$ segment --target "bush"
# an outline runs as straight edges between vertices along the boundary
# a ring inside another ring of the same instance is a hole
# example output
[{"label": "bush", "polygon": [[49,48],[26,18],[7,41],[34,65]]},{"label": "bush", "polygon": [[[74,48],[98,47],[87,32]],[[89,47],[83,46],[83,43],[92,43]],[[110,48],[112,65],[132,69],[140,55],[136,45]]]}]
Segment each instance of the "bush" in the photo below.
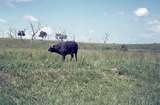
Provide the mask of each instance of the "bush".
[{"label": "bush", "polygon": [[127,45],[123,45],[125,44],[121,45],[120,50],[123,51],[128,51],[128,49]]}]

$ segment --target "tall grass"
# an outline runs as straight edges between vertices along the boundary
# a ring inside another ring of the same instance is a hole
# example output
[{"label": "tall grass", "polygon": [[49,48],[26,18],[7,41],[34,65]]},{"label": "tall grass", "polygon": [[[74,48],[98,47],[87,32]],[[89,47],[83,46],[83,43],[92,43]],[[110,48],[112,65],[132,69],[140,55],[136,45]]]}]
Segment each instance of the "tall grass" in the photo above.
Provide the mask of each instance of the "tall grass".
[{"label": "tall grass", "polygon": [[32,49],[28,48],[19,47],[12,48],[4,47],[0,49],[0,105],[159,105],[160,103],[160,62],[160,53],[144,52],[124,52],[108,50],[102,50],[80,49],[78,55],[78,61],[70,61],[70,56],[68,56],[66,62],[62,62],[61,56],[54,54],[52,54],[47,51],[47,47],[43,47],[37,48],[38,44],[34,44],[36,45]]}]

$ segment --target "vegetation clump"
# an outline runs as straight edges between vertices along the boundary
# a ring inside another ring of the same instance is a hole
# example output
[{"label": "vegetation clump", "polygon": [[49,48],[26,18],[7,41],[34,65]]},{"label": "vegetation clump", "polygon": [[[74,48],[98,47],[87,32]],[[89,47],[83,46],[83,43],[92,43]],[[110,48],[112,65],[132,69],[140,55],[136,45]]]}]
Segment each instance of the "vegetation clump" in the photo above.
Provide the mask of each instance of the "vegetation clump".
[{"label": "vegetation clump", "polygon": [[127,45],[123,44],[122,46],[121,44],[120,50],[123,51],[128,51],[128,49]]}]

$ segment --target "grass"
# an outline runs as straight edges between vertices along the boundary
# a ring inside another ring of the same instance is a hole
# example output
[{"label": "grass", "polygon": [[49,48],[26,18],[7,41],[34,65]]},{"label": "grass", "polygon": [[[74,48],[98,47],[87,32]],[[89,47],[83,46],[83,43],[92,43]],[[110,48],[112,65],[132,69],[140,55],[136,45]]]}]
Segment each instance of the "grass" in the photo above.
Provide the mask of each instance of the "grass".
[{"label": "grass", "polygon": [[[159,105],[160,103],[160,53],[156,53],[148,51],[146,52],[139,52],[133,51],[123,52],[116,50],[107,50],[100,44],[92,46],[92,44],[80,44],[81,49],[79,50],[78,57],[78,61],[70,61],[70,56],[68,56],[66,62],[62,62],[61,56],[54,54],[49,53],[47,50],[48,43],[52,42],[34,42],[32,48],[28,48],[24,46],[28,43],[25,39],[25,42],[9,41],[6,39],[7,41],[3,43],[1,41],[0,56],[0,105]],[[6,46],[8,42],[8,46]],[[93,49],[98,48],[95,50]]]}]

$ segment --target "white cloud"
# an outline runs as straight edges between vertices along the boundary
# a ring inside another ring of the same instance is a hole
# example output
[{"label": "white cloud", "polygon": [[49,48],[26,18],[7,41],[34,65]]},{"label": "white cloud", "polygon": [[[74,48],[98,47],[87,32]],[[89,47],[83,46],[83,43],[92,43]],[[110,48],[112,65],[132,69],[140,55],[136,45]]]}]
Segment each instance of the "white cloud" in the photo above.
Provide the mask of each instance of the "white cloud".
[{"label": "white cloud", "polygon": [[149,10],[146,8],[138,8],[138,9],[134,11],[135,15],[141,17],[148,16],[149,14]]},{"label": "white cloud", "polygon": [[147,25],[146,30],[153,33],[157,33],[160,34],[160,20],[157,19],[147,22]]},{"label": "white cloud", "polygon": [[46,33],[50,35],[53,34],[53,31],[51,27],[46,26],[44,27],[43,27],[39,30],[41,31],[48,32]]},{"label": "white cloud", "polygon": [[148,25],[159,24],[160,24],[160,20],[157,19],[147,22]]},{"label": "white cloud", "polygon": [[89,29],[89,34],[91,34],[95,33],[95,30],[91,29],[90,31]]},{"label": "white cloud", "polygon": [[147,29],[151,31],[154,33],[159,33],[160,35],[160,25],[154,25],[156,26],[152,26]]},{"label": "white cloud", "polygon": [[33,22],[37,22],[39,20],[33,16],[29,15],[27,15],[23,17],[25,18],[23,19]]},{"label": "white cloud", "polygon": [[125,12],[124,11],[120,11],[119,13],[118,11],[118,15],[123,15],[121,16],[125,15]]},{"label": "white cloud", "polygon": [[4,4],[10,7],[16,7],[14,6],[18,3],[28,3],[34,1],[32,0],[6,0],[2,1],[0,0],[0,3]]},{"label": "white cloud", "polygon": [[118,11],[112,12],[110,11],[106,12],[107,11],[103,12],[103,16],[105,16],[109,15],[107,16],[112,15],[119,15],[123,16],[127,14],[123,11],[120,11],[116,12]]},{"label": "white cloud", "polygon": [[6,23],[7,21],[8,20],[2,19],[0,17],[0,23]]},{"label": "white cloud", "polygon": [[10,2],[18,2],[16,3],[25,2],[32,2],[34,0],[10,0]]}]

